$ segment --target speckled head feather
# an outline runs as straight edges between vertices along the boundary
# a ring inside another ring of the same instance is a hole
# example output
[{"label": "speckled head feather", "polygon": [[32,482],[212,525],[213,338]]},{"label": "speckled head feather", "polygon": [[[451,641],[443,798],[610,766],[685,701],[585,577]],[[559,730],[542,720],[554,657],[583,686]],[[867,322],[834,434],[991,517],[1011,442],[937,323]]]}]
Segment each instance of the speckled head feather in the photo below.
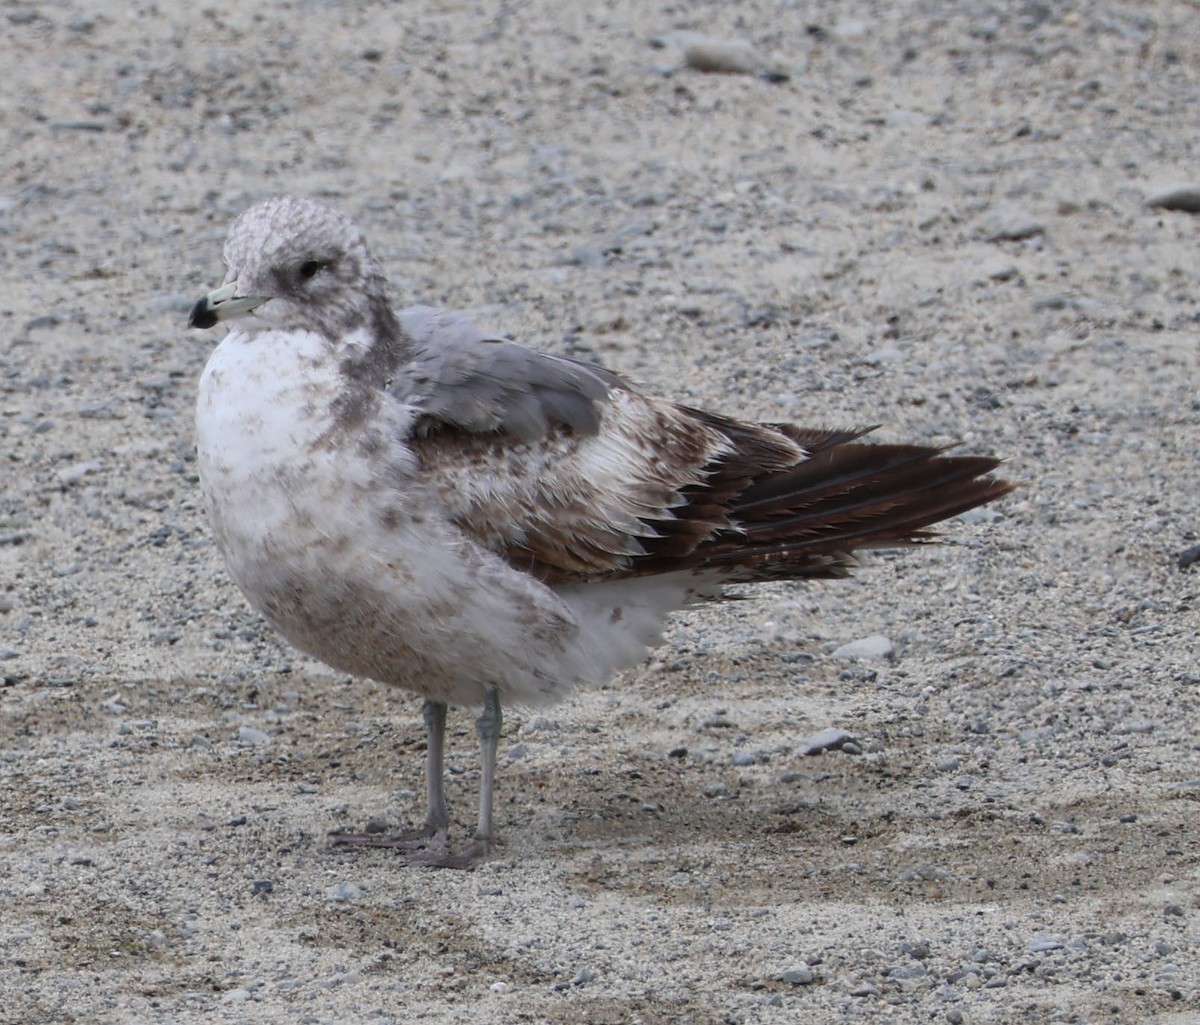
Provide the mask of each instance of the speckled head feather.
[{"label": "speckled head feather", "polygon": [[232,224],[222,252],[227,269],[226,283],[236,283],[238,294],[268,300],[255,309],[252,321],[265,328],[309,329],[334,340],[382,317],[392,319],[386,296],[386,280],[359,227],[338,209],[310,198],[280,195],[247,208]]}]

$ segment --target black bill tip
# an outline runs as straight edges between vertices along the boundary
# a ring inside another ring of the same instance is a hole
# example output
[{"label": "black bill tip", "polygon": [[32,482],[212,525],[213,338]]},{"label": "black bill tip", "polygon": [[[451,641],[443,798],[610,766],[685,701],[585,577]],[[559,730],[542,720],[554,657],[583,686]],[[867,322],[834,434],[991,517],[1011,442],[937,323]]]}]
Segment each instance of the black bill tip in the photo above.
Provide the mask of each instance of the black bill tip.
[{"label": "black bill tip", "polygon": [[216,313],[210,305],[207,296],[199,299],[193,307],[188,319],[188,328],[206,329],[215,326],[218,321]]}]

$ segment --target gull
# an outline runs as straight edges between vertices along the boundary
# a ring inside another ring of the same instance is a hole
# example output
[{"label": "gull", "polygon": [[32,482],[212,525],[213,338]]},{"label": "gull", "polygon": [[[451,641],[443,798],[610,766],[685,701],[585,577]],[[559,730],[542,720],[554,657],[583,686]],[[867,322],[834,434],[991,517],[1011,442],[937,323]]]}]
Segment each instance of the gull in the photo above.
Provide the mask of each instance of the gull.
[{"label": "gull", "polygon": [[[255,204],[233,222],[224,246],[225,283],[196,302],[188,326],[205,329],[227,321],[231,328],[212,354],[199,382],[196,419],[199,472],[211,528],[231,576],[255,610],[292,644],[339,671],[407,689],[425,698],[427,814],[423,828],[396,836],[344,834],[341,842],[395,847],[416,864],[467,868],[486,856],[493,843],[493,792],[503,704],[542,705],[639,663],[661,640],[668,614],[755,582],[844,576],[856,564],[856,550],[921,544],[933,537],[929,526],[1006,494],[1013,485],[989,475],[999,460],[921,445],[864,443],[869,428],[830,429],[740,420],[655,397],[608,369],[485,334],[464,314],[425,305],[392,310],[383,273],[359,227],[340,210],[312,199],[284,195]],[[483,706],[476,726],[481,748],[478,827],[463,850],[451,851],[443,778],[447,705]]]}]

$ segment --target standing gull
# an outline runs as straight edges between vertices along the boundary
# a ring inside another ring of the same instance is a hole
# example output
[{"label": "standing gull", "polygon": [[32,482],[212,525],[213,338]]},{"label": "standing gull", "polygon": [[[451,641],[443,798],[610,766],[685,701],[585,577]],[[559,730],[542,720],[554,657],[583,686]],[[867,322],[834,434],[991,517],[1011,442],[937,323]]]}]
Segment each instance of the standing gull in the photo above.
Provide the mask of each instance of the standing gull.
[{"label": "standing gull", "polygon": [[[482,334],[461,314],[424,306],[392,311],[384,277],[357,225],[335,208],[309,199],[280,196],[253,206],[233,222],[224,248],[225,284],[196,302],[188,324],[201,329],[232,321],[199,382],[197,428],[200,477],[215,538],[233,578],[255,609],[295,645],[341,671],[410,689],[426,698],[428,815],[423,829],[397,838],[351,833],[342,841],[405,848],[416,863],[463,867],[485,854],[493,838],[493,785],[502,702],[546,703],[637,663],[659,642],[669,612],[723,595],[728,586],[780,579],[840,577],[854,565],[854,550],[916,544],[931,537],[930,525],[1006,494],[1012,485],[988,476],[998,461],[923,446],[863,443],[864,429],[831,430],[738,421],[648,395],[612,371]],[[483,705],[477,727],[482,749],[479,819],[473,845],[451,852],[442,779],[446,704]]]}]

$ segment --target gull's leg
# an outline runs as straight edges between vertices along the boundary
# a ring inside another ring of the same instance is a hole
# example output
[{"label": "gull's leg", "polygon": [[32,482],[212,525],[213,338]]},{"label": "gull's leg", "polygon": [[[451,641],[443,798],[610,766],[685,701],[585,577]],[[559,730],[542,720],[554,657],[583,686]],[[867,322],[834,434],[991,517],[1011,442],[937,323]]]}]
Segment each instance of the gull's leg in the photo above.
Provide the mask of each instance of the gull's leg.
[{"label": "gull's leg", "polygon": [[493,839],[493,827],[492,822],[495,773],[499,739],[503,720],[498,690],[490,687],[486,693],[483,709],[476,723],[476,729],[481,748],[481,771],[478,827],[476,833],[476,840],[481,854],[486,853]]},{"label": "gull's leg", "polygon": [[444,836],[448,834],[449,818],[445,798],[444,773],[445,730],[447,711],[446,703],[426,699],[423,706],[423,716],[427,733],[427,803],[426,836]]},{"label": "gull's leg", "polygon": [[335,844],[361,846],[411,848],[423,847],[432,839],[444,846],[448,835],[449,819],[445,798],[444,773],[445,733],[447,704],[427,698],[423,706],[423,714],[427,735],[427,761],[426,774],[428,811],[425,824],[422,828],[397,834],[332,832],[330,836]]},{"label": "gull's leg", "polygon": [[[475,867],[489,852],[493,838],[494,782],[499,739],[502,725],[502,715],[498,691],[493,687],[486,691],[483,709],[476,723],[476,731],[480,741],[481,761],[479,820],[474,841],[457,855],[444,850],[417,851],[408,856],[409,864],[429,867],[467,869]],[[430,800],[432,821],[436,806],[431,780]],[[444,832],[439,832],[438,837],[444,837]]]},{"label": "gull's leg", "polygon": [[458,855],[445,850],[449,825],[444,790],[444,746],[447,708],[444,703],[426,700],[423,710],[427,731],[427,797],[429,806],[424,829],[397,835],[332,833],[334,844],[395,848],[410,851],[405,857],[409,864],[430,867],[466,869],[474,867],[489,851],[493,838],[494,783],[499,739],[503,721],[498,690],[488,687],[481,713],[475,725],[481,748],[481,769],[479,819],[474,842]]}]

